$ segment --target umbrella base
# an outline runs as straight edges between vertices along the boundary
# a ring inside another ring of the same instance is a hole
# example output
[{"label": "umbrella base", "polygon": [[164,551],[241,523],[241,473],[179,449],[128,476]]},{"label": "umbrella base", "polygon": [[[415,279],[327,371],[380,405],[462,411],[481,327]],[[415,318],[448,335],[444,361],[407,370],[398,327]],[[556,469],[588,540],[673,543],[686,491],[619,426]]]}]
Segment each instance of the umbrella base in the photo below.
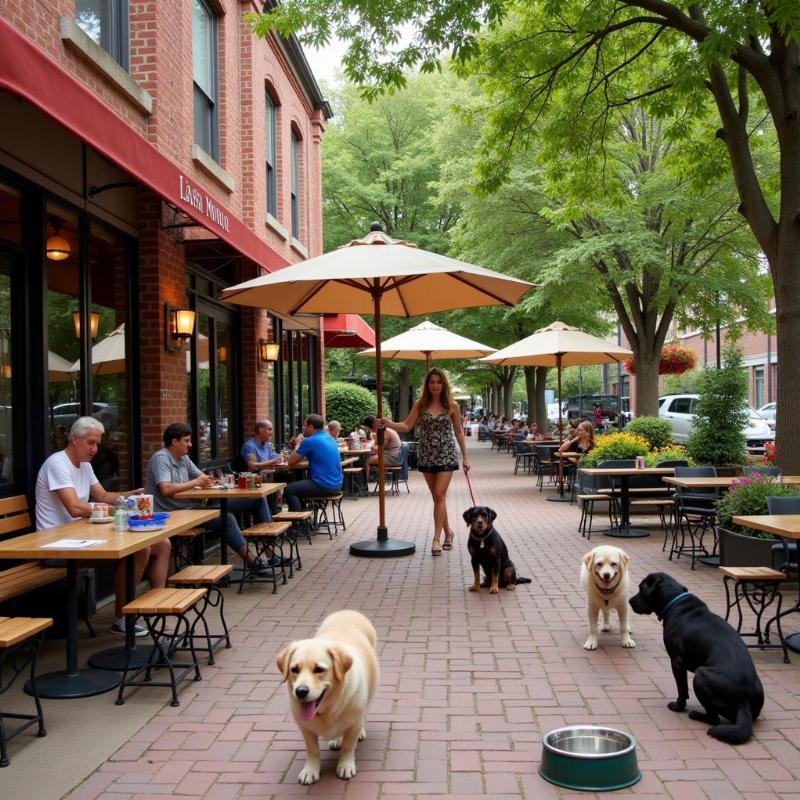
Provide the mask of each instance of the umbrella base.
[{"label": "umbrella base", "polygon": [[412,555],[415,551],[416,545],[412,542],[388,538],[388,528],[379,526],[377,532],[377,539],[357,542],[350,545],[350,555],[373,558],[388,558]]},{"label": "umbrella base", "polygon": [[556,495],[549,496],[545,498],[547,501],[554,502],[571,502],[571,494],[554,494]]}]

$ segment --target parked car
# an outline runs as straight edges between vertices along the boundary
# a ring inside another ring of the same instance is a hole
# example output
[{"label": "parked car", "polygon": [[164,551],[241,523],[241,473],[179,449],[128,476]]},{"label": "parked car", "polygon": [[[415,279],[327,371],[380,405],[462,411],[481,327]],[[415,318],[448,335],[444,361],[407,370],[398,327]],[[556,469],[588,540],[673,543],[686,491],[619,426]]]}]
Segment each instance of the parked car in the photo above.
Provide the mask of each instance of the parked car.
[{"label": "parked car", "polygon": [[759,415],[766,420],[771,430],[775,431],[776,413],[776,402],[770,402],[759,408],[758,411]]},{"label": "parked car", "polygon": [[[63,426],[68,433],[72,425],[80,417],[80,404],[76,402],[60,403],[52,407],[52,427]],[[117,415],[116,408],[106,403],[97,401],[92,404],[92,416],[99,420],[108,431],[117,427]]]},{"label": "parked car", "polygon": [[620,400],[617,395],[597,393],[569,396],[563,405],[563,412],[570,421],[592,420],[594,403],[599,403],[602,419],[608,421],[616,421],[620,408]]},{"label": "parked car", "polygon": [[[683,394],[679,395],[667,395],[659,398],[659,417],[668,420],[672,426],[672,440],[677,443],[685,444],[691,431],[694,418],[696,404],[699,396],[695,394]],[[773,441],[774,435],[767,422],[753,408],[748,408],[748,422],[744,431],[748,453],[760,454],[764,452],[764,447],[767,442]]]}]

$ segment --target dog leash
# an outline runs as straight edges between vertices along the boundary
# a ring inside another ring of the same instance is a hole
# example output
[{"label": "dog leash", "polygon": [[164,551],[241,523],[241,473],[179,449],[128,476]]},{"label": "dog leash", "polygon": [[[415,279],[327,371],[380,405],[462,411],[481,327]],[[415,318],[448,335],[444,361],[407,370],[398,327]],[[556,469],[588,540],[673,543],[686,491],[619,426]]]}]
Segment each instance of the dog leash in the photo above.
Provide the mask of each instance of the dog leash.
[{"label": "dog leash", "polygon": [[469,477],[469,473],[465,470],[464,474],[472,503],[473,507],[477,506],[474,496]]}]

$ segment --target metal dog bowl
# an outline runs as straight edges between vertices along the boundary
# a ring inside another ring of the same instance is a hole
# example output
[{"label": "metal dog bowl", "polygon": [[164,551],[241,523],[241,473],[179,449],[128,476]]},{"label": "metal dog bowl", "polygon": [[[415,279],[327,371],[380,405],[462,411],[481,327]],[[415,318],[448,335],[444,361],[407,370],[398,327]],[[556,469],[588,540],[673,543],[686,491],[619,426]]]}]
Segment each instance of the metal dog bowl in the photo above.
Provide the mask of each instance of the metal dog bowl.
[{"label": "metal dog bowl", "polygon": [[544,779],[558,786],[579,791],[608,791],[622,789],[635,784],[642,778],[637,763],[635,738],[621,730],[606,727],[582,725],[565,727],[551,731],[544,736],[542,757],[539,773]]}]

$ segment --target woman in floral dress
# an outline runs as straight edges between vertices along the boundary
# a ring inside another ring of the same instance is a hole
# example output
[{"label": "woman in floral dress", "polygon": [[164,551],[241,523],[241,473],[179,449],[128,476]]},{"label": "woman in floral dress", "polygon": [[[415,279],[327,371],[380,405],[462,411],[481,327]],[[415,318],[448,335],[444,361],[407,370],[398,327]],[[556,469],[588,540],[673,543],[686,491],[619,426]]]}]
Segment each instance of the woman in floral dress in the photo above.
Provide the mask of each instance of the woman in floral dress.
[{"label": "woman in floral dress", "polygon": [[[400,433],[407,433],[419,425],[420,431],[417,454],[418,468],[425,479],[433,499],[434,532],[431,555],[440,556],[443,550],[451,550],[455,534],[449,524],[446,505],[446,495],[454,471],[458,470],[457,441],[461,451],[464,471],[470,471],[458,404],[453,400],[446,376],[440,369],[433,367],[427,372],[421,396],[404,422],[393,422],[385,418],[378,420],[378,427],[388,427]],[[444,533],[444,544],[440,542]]]}]

